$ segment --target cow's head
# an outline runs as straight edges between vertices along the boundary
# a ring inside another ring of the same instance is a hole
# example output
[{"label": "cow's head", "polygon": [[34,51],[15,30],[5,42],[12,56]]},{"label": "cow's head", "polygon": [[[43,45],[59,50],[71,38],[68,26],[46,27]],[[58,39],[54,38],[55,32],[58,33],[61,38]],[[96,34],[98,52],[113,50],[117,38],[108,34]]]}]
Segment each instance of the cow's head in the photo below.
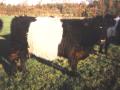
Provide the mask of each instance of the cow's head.
[{"label": "cow's head", "polygon": [[103,17],[101,16],[97,16],[95,17],[94,17],[90,20],[92,20],[92,24],[90,25],[95,29],[93,30],[98,30],[99,31],[103,30]]},{"label": "cow's head", "polygon": [[114,26],[116,22],[114,19],[116,16],[110,14],[106,14],[103,18],[104,27],[106,27],[106,28]]}]

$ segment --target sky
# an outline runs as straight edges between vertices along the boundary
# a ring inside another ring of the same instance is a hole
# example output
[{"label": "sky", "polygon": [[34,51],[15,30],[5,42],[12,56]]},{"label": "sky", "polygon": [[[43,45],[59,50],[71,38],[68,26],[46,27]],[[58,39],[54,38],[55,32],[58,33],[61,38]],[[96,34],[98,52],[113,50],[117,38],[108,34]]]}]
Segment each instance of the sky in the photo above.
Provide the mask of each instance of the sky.
[{"label": "sky", "polygon": [[26,1],[28,5],[35,5],[41,2],[41,4],[54,3],[62,3],[66,1],[66,2],[73,3],[86,3],[87,4],[92,3],[93,0],[0,0],[0,2],[2,2],[8,5],[8,4],[15,5],[20,4],[24,4],[22,3]]}]

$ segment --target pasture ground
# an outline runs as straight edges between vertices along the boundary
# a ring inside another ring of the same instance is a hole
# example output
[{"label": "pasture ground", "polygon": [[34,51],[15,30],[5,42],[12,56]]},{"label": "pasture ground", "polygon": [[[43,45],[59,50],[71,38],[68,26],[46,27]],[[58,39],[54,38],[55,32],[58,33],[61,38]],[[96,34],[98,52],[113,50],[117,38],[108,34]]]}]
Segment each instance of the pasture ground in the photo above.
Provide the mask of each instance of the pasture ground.
[{"label": "pasture ground", "polygon": [[[62,58],[60,58],[53,62],[49,62],[38,59],[32,58],[29,59],[26,64],[27,68],[27,72],[23,75],[19,72],[17,73],[15,77],[9,78],[2,67],[2,65],[0,65],[0,90],[119,90],[120,88],[120,48],[119,46],[111,45],[110,44],[109,55],[107,59],[104,55],[91,55],[87,58],[85,60],[81,60],[78,65],[78,74],[77,76],[73,76],[69,75],[68,71],[70,71],[70,68],[68,64],[66,59]],[[4,26],[2,32],[0,32],[0,56],[4,56],[6,54],[7,50],[9,47],[9,42],[10,26],[10,22],[13,17],[14,16],[0,16],[0,17],[4,22]]]}]

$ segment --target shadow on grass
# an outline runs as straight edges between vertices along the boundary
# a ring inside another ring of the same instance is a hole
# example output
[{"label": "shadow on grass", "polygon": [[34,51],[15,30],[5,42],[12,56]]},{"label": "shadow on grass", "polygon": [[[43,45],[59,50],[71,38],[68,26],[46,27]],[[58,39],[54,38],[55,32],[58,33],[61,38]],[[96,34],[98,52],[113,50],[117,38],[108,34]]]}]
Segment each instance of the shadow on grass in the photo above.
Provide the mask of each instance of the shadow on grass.
[{"label": "shadow on grass", "polygon": [[75,71],[71,71],[66,68],[63,67],[59,65],[58,64],[48,60],[46,60],[42,58],[37,57],[33,55],[32,57],[34,58],[39,62],[54,68],[55,69],[60,71],[64,74],[71,76],[80,77],[80,73],[79,73]]}]

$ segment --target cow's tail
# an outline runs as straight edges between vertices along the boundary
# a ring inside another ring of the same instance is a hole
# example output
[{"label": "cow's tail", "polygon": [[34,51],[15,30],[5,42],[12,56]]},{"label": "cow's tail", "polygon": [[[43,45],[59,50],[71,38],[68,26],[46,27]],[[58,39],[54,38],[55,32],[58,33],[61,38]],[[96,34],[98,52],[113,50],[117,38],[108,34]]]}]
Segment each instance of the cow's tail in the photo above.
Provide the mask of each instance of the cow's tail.
[{"label": "cow's tail", "polygon": [[0,57],[0,63],[2,66],[4,70],[8,75],[12,75],[12,65],[10,61],[9,61],[5,58],[1,56]]}]

